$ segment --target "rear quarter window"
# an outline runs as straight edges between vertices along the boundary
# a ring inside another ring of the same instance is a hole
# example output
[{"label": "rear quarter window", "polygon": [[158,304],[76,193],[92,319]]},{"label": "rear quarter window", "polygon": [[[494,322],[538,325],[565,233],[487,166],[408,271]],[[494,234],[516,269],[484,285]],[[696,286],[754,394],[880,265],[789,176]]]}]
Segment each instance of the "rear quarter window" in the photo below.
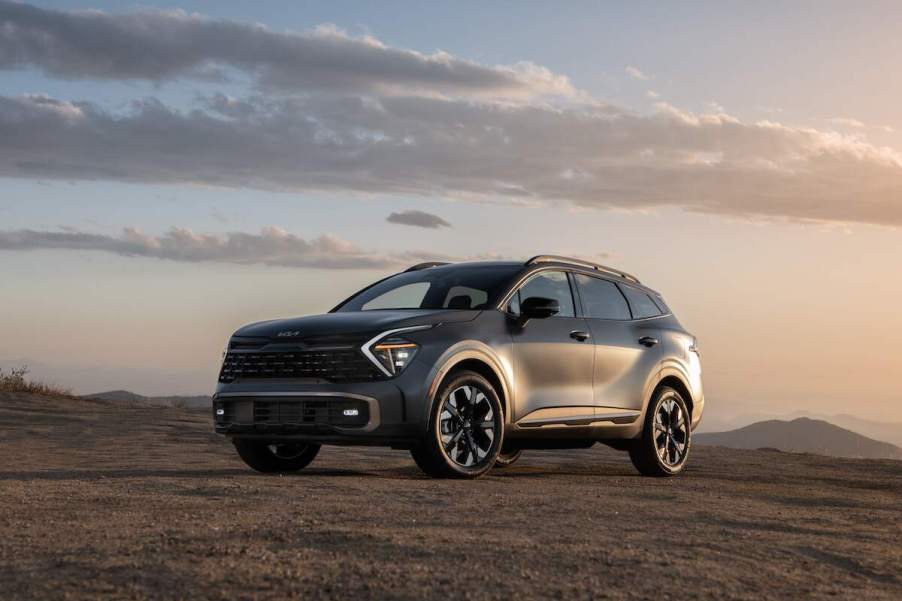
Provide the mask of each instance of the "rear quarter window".
[{"label": "rear quarter window", "polygon": [[632,314],[633,319],[641,319],[659,316],[664,313],[662,311],[651,297],[651,296],[644,292],[631,286],[621,285],[620,287],[629,304]]}]

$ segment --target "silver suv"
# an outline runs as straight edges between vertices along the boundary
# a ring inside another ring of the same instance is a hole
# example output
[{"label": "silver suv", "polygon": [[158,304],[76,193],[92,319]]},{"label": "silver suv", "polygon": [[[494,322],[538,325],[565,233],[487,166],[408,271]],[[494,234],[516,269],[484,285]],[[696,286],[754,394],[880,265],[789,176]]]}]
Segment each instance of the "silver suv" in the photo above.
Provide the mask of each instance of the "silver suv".
[{"label": "silver suv", "polygon": [[231,438],[241,458],[252,468],[264,472],[297,471],[310,464],[323,444],[369,444],[409,450],[420,469],[434,477],[475,477],[517,461],[524,449],[585,448],[599,442],[627,452],[636,468],[646,476],[671,476],[683,470],[691,447],[691,433],[701,419],[704,403],[698,346],[658,294],[625,272],[593,263],[556,256],[537,256],[525,262],[424,263],[379,281],[351,296],[326,314],[256,323],[240,328],[230,339],[213,402],[215,431]]}]

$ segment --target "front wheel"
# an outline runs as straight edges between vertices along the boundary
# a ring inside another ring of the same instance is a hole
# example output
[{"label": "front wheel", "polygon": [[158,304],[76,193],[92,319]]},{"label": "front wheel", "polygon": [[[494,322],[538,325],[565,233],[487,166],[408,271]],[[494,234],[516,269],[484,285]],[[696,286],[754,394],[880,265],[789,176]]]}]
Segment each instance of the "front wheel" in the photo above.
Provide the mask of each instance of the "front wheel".
[{"label": "front wheel", "polygon": [[673,476],[683,471],[691,446],[691,418],[684,399],[676,390],[668,387],[661,387],[655,393],[647,408],[642,436],[633,443],[629,450],[631,461],[641,474],[654,477]]},{"label": "front wheel", "polygon": [[241,459],[251,468],[261,473],[283,473],[299,471],[311,463],[320,450],[320,445],[314,444],[286,443],[275,443],[263,441],[235,439],[233,443]]},{"label": "front wheel", "polygon": [[476,478],[487,472],[495,463],[502,445],[504,420],[500,401],[492,385],[483,377],[475,372],[461,371],[451,376],[439,389],[435,398],[425,438],[410,451],[415,462],[427,475],[439,478]]}]

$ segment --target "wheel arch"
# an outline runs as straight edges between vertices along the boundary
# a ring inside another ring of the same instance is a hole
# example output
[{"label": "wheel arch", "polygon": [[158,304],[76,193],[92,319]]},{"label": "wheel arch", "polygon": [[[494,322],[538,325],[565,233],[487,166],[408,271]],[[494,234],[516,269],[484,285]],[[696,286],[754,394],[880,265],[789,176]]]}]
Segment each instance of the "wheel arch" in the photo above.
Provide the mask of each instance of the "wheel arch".
[{"label": "wheel arch", "polygon": [[694,415],[694,401],[688,385],[676,371],[662,374],[655,387],[652,395],[653,397],[655,391],[662,387],[669,387],[677,391],[683,398],[687,405],[691,420]]},{"label": "wheel arch", "polygon": [[487,379],[495,389],[498,395],[506,420],[510,420],[511,410],[510,404],[511,400],[509,381],[505,374],[501,361],[494,356],[489,350],[474,346],[467,345],[462,348],[451,347],[437,364],[430,376],[430,384],[428,390],[428,397],[432,403],[438,389],[448,376],[457,371],[468,370],[479,374]]}]

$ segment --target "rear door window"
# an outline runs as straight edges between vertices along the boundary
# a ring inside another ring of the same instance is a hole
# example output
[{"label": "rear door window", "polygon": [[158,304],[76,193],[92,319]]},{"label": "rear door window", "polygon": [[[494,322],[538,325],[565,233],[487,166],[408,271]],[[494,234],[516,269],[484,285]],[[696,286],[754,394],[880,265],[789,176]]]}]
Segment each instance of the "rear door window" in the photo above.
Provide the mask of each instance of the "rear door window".
[{"label": "rear door window", "polygon": [[630,320],[631,314],[626,299],[614,283],[606,280],[581,274],[575,274],[586,318],[617,320]]}]

